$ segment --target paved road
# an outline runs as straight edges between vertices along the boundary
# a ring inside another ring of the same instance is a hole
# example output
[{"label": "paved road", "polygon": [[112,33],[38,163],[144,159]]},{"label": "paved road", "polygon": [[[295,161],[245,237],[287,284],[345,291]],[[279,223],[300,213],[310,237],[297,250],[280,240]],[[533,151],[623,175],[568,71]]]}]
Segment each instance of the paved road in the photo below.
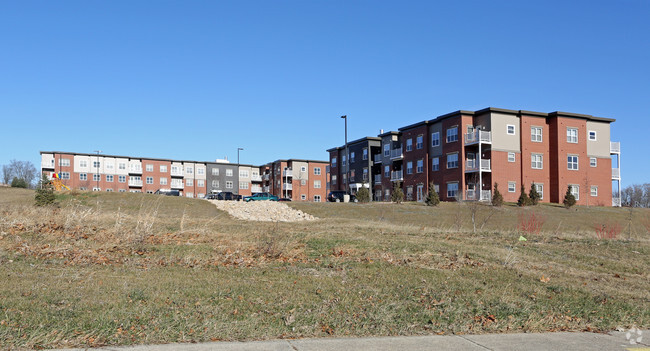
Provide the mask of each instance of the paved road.
[{"label": "paved road", "polygon": [[595,350],[612,351],[621,350],[650,351],[650,330],[643,330],[641,337],[641,343],[630,344],[625,332],[614,332],[607,334],[585,333],[571,333],[567,332],[555,333],[505,334],[471,335],[427,336],[397,337],[353,338],[333,338],[239,342],[217,342],[194,344],[145,345],[126,347],[107,347],[92,349],[94,351],[151,351],[157,350],[166,351],[240,351],[252,350],[271,351],[324,351],[369,350],[377,351],[392,350],[408,351],[429,350],[445,351],[452,350],[483,351],[487,350],[500,351],[538,350],[579,351]]}]

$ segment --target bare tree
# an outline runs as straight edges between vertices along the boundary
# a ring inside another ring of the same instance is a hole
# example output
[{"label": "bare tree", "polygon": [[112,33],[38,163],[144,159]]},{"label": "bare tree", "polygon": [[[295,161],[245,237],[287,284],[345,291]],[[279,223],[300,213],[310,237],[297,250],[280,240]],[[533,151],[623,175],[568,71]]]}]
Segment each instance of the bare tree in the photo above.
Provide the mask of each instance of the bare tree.
[{"label": "bare tree", "polygon": [[9,183],[12,179],[12,175],[11,168],[8,166],[10,165],[3,165],[2,168],[2,179],[4,184],[9,184]]},{"label": "bare tree", "polygon": [[[14,159],[10,161],[9,165],[7,166],[11,174],[11,178],[16,178],[24,180],[28,185],[29,187],[33,187],[35,179],[36,179],[37,171],[35,167],[31,162],[27,161],[19,161]],[[3,165],[3,181],[5,176],[5,168]]]}]

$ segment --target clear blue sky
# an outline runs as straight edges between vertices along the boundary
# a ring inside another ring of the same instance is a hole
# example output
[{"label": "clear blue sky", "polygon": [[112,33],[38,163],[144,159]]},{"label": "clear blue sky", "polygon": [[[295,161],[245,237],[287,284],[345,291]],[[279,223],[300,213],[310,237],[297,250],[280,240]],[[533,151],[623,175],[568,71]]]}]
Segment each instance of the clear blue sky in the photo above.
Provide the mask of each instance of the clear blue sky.
[{"label": "clear blue sky", "polygon": [[40,167],[39,150],[89,152],[98,149],[110,154],[209,161],[226,156],[236,161],[236,147],[243,147],[241,163],[261,164],[281,158],[328,159],[326,149],[344,143],[342,114],[349,115],[349,140],[389,130],[460,109],[480,109],[488,106],[549,112],[558,110],[618,119],[612,126],[612,140],[622,142],[622,184],[649,182],[650,158],[647,151],[650,134],[650,1],[311,1],[0,1],[0,165],[12,159],[28,160]]}]

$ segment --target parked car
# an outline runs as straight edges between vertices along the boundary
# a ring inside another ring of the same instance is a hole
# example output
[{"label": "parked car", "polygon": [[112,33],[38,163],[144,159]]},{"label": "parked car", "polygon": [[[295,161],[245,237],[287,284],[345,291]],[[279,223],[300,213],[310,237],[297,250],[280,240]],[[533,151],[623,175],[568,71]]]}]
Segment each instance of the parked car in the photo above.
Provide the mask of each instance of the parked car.
[{"label": "parked car", "polygon": [[343,202],[344,200],[344,195],[350,195],[350,197],[349,201],[352,202],[357,202],[356,196],[352,194],[350,194],[344,191],[332,191],[328,194],[327,198],[327,202]]},{"label": "parked car", "polygon": [[241,195],[237,195],[231,192],[221,192],[217,194],[216,200],[229,200],[229,201],[241,199]]},{"label": "parked car", "polygon": [[216,194],[207,194],[205,197],[205,199],[210,200],[217,200],[218,198],[218,194],[214,193]]},{"label": "parked car", "polygon": [[254,201],[262,201],[266,200],[271,201],[278,201],[278,197],[269,193],[265,192],[261,192],[263,193],[257,193],[251,196],[245,198],[246,203],[247,202]]},{"label": "parked car", "polygon": [[290,202],[292,201],[291,198],[279,198],[278,201],[285,202]]},{"label": "parked car", "polygon": [[158,189],[154,194],[164,195],[169,196],[180,196],[180,191],[178,190]]}]

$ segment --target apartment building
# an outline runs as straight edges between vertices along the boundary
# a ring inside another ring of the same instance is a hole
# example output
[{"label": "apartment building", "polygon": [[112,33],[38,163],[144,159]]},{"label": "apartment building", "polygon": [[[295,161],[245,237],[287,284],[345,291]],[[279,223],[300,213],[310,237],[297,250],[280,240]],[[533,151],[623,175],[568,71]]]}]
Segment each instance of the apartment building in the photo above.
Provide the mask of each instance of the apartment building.
[{"label": "apartment building", "polygon": [[328,161],[292,159],[277,160],[260,167],[260,174],[262,181],[262,190],[273,194],[281,198],[288,198],[294,201],[308,201],[321,202],[326,200],[327,190],[327,185],[329,181],[327,171]]},{"label": "apartment building", "polygon": [[[230,192],[246,196],[265,191],[272,192],[278,196],[291,198],[296,201],[324,201],[326,193],[327,175],[326,171],[327,161],[297,160],[279,160],[263,166],[230,163],[226,160],[218,160],[211,162],[147,158],[52,151],[41,151],[41,171],[46,174],[59,173],[63,183],[71,188],[82,190],[153,193],[159,190],[178,190],[184,197],[201,198],[209,193]],[[271,169],[283,170],[284,174],[275,176],[264,185],[262,173],[269,175]],[[284,180],[282,184],[274,182]],[[273,187],[273,191],[264,190]],[[293,191],[294,184],[297,191]]]},{"label": "apartment building", "polygon": [[[378,149],[368,145],[372,160],[367,168],[372,172],[365,186],[373,190],[372,200],[389,200],[394,184],[400,184],[407,200],[422,202],[432,182],[443,201],[458,199],[490,201],[495,183],[506,201],[517,201],[522,184],[527,192],[533,183],[542,197],[541,202],[561,202],[568,187],[580,205],[620,205],[620,198],[611,196],[613,184],[620,191],[620,143],[610,141],[610,124],[616,120],[588,115],[562,112],[545,113],[529,111],[488,108],[477,111],[457,111],[378,135],[382,146]],[[348,162],[340,162],[345,155],[345,146],[329,149],[332,178],[341,176]],[[335,183],[332,179],[332,189],[355,191],[356,187],[344,182]],[[377,140],[373,136],[362,140]]]}]

